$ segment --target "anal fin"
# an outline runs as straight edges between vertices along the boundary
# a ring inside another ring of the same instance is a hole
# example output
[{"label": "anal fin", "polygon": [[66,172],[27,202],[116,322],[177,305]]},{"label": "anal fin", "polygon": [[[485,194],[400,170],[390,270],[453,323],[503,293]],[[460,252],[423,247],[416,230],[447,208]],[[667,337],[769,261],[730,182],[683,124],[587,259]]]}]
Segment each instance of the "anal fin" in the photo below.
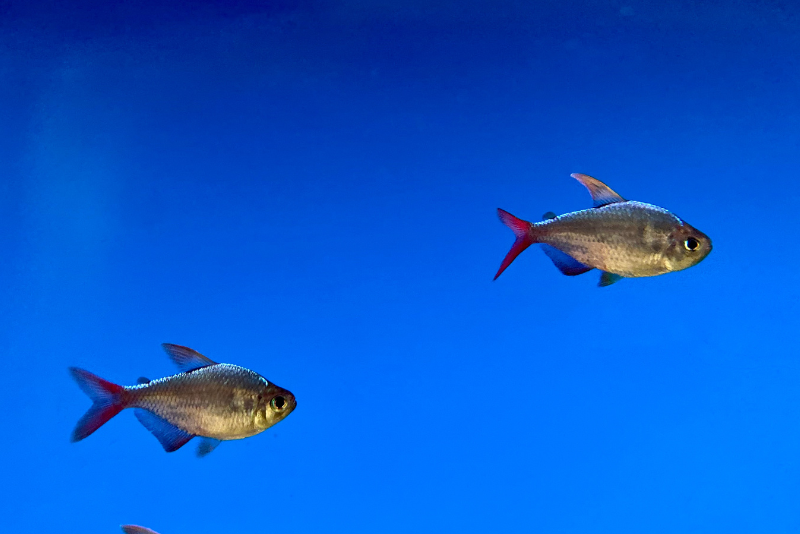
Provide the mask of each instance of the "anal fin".
[{"label": "anal fin", "polygon": [[582,274],[594,268],[589,266],[588,266],[576,260],[567,254],[556,248],[549,245],[543,244],[542,249],[545,253],[562,273],[568,276],[574,276]]},{"label": "anal fin", "polygon": [[142,408],[136,408],[135,415],[140,422],[157,438],[166,452],[173,452],[179,449],[195,436],[188,433],[155,414]]},{"label": "anal fin", "polygon": [[598,285],[600,287],[605,287],[613,284],[623,278],[623,276],[618,274],[606,272],[602,272]]}]

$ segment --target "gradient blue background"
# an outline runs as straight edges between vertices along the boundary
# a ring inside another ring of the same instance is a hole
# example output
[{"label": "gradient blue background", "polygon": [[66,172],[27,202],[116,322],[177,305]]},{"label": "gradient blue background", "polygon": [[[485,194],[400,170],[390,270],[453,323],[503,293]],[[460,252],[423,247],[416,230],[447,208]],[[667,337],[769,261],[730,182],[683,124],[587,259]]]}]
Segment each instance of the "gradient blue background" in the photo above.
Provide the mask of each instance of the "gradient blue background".
[{"label": "gradient blue background", "polygon": [[[797,346],[800,125],[800,7],[792,2],[671,1],[401,2],[307,2],[262,4],[51,2],[13,2],[0,4],[0,133],[3,297],[0,301],[3,425],[1,507],[5,532],[117,533],[119,523],[141,523],[163,534],[230,532],[492,532],[591,533],[796,532],[800,529],[800,383]],[[81,443],[69,443],[70,431],[91,402],[70,379],[65,367],[78,365],[120,384],[174,373],[161,342],[186,344],[216,360],[244,365],[296,393],[299,408],[284,421],[255,438],[224,444],[200,461],[192,445],[168,455],[128,411]],[[665,206],[712,237],[715,249],[703,263],[684,272],[597,288],[597,273],[565,278],[533,247],[494,283],[491,279],[514,238],[495,216],[497,206],[527,219],[589,207],[590,198],[571,172],[594,174],[625,197]]]}]

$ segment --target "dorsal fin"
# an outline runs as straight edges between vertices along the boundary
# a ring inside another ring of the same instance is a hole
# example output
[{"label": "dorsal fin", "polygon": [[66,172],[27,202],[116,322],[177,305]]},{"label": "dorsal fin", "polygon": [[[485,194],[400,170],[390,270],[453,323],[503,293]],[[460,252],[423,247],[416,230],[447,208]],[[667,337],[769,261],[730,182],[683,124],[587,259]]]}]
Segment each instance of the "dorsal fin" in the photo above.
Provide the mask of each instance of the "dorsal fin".
[{"label": "dorsal fin", "polygon": [[187,347],[163,342],[162,346],[176,365],[178,366],[181,371],[186,372],[192,371],[204,367],[217,364],[216,363],[198,352]]},{"label": "dorsal fin", "polygon": [[550,211],[549,211],[545,213],[544,213],[542,217],[543,220],[549,220],[557,218],[557,216],[554,212]]},{"label": "dorsal fin", "polygon": [[625,202],[626,200],[602,182],[588,175],[578,173],[574,173],[570,175],[587,188],[594,202],[594,207],[597,208],[610,204],[620,202]]}]

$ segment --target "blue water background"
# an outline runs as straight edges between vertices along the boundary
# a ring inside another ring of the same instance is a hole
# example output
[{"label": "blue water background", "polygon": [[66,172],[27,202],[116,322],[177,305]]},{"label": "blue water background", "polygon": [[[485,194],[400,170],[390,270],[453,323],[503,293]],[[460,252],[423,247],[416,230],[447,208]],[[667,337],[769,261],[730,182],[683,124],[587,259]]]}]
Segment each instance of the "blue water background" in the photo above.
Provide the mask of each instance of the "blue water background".
[{"label": "blue water background", "polygon": [[[394,2],[307,2],[262,3],[10,2],[0,8],[2,280],[0,347],[3,365],[0,509],[5,532],[118,532],[119,523],[142,523],[164,534],[279,532],[500,532],[587,533],[796,532],[800,527],[800,355],[797,347],[800,126],[800,7],[790,2],[680,1]],[[91,402],[67,375],[66,366],[80,366],[120,384],[175,373],[159,343],[187,344],[215,360],[245,365],[296,394],[299,406],[286,420],[255,438],[222,444],[210,457],[197,459],[192,445],[168,455],[127,410],[84,441],[70,444],[69,433]],[[496,218],[497,206],[526,219],[590,207],[590,198],[570,172],[596,175],[625,197],[667,207],[713,238],[714,250],[702,264],[678,273],[597,288],[597,273],[564,278],[535,246],[491,282],[514,237]]]}]

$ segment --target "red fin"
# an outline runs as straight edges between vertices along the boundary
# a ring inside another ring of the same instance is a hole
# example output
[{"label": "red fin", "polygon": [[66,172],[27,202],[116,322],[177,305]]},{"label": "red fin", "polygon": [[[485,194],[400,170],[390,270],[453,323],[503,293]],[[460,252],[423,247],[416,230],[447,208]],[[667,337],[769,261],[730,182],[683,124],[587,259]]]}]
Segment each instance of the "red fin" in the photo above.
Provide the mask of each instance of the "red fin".
[{"label": "red fin", "polygon": [[522,220],[503,210],[498,208],[498,213],[500,220],[515,232],[516,240],[511,249],[506,256],[494,278],[496,280],[500,275],[513,261],[519,254],[535,242],[530,231],[533,226],[530,222]]},{"label": "red fin", "polygon": [[118,413],[125,407],[121,399],[121,394],[124,390],[124,387],[107,381],[87,371],[77,368],[69,368],[70,372],[81,389],[95,402],[78,422],[71,437],[73,442],[79,441],[87,437]]}]

